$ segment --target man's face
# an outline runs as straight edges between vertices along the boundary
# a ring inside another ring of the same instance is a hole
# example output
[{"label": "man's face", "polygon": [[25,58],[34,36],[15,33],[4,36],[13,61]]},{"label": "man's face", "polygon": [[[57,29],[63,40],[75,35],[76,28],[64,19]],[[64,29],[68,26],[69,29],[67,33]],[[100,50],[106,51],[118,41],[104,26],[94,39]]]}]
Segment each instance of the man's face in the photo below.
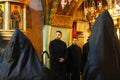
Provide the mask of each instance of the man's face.
[{"label": "man's face", "polygon": [[73,38],[73,44],[75,44],[76,46],[77,42],[77,38]]},{"label": "man's face", "polygon": [[56,39],[60,39],[59,40],[62,38],[62,34],[58,32],[56,32]]}]

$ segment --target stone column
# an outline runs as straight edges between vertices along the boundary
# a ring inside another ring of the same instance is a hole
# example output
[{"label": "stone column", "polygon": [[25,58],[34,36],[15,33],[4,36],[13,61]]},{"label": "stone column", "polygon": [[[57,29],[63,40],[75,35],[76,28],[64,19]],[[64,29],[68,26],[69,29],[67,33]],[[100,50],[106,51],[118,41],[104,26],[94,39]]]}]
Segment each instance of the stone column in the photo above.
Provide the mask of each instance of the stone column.
[{"label": "stone column", "polygon": [[5,30],[9,30],[10,28],[10,16],[11,16],[10,3],[9,2],[5,2],[5,6],[4,9],[5,7],[4,16],[4,28]]},{"label": "stone column", "polygon": [[22,25],[23,23],[22,27],[25,32],[26,30],[26,5],[24,3],[23,10],[23,22]]}]

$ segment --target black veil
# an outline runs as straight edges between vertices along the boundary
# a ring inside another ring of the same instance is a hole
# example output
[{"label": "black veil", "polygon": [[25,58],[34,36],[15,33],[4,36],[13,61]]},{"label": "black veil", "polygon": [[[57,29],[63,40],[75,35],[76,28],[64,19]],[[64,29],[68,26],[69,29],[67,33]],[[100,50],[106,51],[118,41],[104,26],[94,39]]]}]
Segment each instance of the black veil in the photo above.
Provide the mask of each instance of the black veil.
[{"label": "black veil", "polygon": [[[18,29],[17,28],[13,35],[6,48],[2,55],[1,54],[0,61],[0,80],[55,80],[56,76],[51,73],[51,71],[44,66],[42,64],[39,60],[36,54],[36,52],[32,44],[28,38]],[[59,80],[58,77],[57,79]]]},{"label": "black veil", "polygon": [[96,20],[92,30],[92,33],[89,40],[90,47],[89,49],[91,50],[89,50],[87,63],[85,67],[86,67],[84,73],[84,77],[83,75],[84,80],[120,80],[120,46],[118,38],[116,33],[115,30],[114,26],[113,21],[108,11],[106,9]]}]

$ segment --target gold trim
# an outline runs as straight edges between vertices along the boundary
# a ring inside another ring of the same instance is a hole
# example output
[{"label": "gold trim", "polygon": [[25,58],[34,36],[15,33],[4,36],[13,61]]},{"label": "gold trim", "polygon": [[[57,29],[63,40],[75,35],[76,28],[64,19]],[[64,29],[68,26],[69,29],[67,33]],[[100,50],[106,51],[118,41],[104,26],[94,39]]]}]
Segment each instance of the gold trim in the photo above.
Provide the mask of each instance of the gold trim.
[{"label": "gold trim", "polygon": [[64,27],[68,28],[72,28],[73,19],[72,16],[67,16],[63,15],[55,14],[52,19],[51,25],[54,26]]},{"label": "gold trim", "polygon": [[[6,40],[10,40],[12,36],[13,35],[15,30],[0,30],[0,33],[3,39]],[[22,31],[22,32],[26,34],[28,32],[26,31],[20,30]]]}]

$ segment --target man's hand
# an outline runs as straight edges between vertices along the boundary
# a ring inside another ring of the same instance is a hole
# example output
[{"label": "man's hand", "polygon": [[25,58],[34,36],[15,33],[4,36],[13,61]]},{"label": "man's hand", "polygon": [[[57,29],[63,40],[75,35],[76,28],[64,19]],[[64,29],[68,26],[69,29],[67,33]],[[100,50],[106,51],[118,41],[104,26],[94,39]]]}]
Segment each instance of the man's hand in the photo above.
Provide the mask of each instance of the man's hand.
[{"label": "man's hand", "polygon": [[59,62],[62,63],[64,62],[64,58],[59,58]]}]

